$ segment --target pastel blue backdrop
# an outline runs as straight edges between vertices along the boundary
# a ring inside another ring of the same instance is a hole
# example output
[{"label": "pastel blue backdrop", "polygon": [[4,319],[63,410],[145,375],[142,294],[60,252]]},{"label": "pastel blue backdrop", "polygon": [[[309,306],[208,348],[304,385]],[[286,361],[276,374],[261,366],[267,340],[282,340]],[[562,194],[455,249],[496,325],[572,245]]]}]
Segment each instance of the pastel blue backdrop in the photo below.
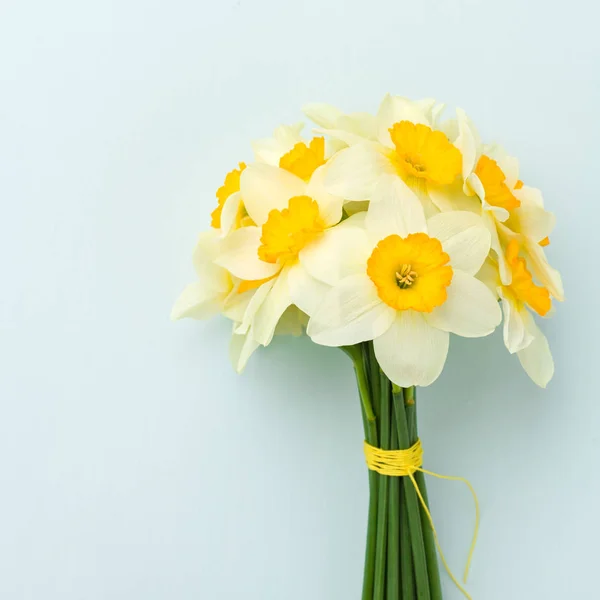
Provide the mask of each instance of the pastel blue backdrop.
[{"label": "pastel blue backdrop", "polygon": [[[547,391],[537,389],[503,348],[501,333],[479,340],[453,339],[446,369],[435,385],[420,392],[420,424],[428,469],[470,478],[481,499],[482,523],[469,588],[476,600],[543,600],[596,597],[600,445],[598,276],[600,48],[597,5],[590,1],[481,1],[321,0],[154,1],[4,1],[0,10],[0,237],[0,480],[0,597],[7,600],[307,600],[359,599],[368,494],[358,404],[350,363],[341,352],[312,345],[307,339],[282,339],[254,357],[243,376],[234,375],[227,358],[229,326],[225,321],[170,323],[171,304],[193,275],[190,257],[198,232],[205,228],[222,178],[238,161],[251,159],[250,140],[268,135],[277,124],[299,121],[301,104],[324,100],[348,110],[375,110],[385,91],[416,98],[432,96],[468,111],[486,139],[496,139],[521,159],[523,179],[544,190],[546,202],[559,218],[548,255],[564,276],[567,300],[545,324],[558,369]],[[473,525],[473,507],[468,491],[458,484],[433,480],[429,484],[439,537],[454,570],[461,573]],[[447,599],[462,598],[443,575]]]}]

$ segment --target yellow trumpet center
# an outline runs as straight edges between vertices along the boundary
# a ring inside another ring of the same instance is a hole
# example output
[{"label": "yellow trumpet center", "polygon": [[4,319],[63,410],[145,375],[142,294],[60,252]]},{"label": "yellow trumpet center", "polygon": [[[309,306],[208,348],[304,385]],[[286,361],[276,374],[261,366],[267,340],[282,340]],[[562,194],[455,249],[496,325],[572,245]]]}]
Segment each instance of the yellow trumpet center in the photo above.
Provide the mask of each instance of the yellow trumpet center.
[{"label": "yellow trumpet center", "polygon": [[216,193],[218,204],[211,214],[211,227],[219,229],[221,226],[221,215],[224,203],[230,195],[240,190],[240,178],[241,174],[246,167],[245,163],[241,162],[240,161],[238,169],[234,169],[226,175],[223,185],[218,189]]},{"label": "yellow trumpet center", "polygon": [[[485,155],[482,155],[479,160],[475,169],[475,173],[480,180],[485,192],[485,199],[488,204],[503,208],[509,211],[519,207],[520,202],[513,194],[505,182],[506,176],[495,160],[492,159]],[[523,182],[518,181],[514,189],[519,189],[523,186]]]},{"label": "yellow trumpet center", "polygon": [[452,281],[453,271],[449,263],[450,258],[444,251],[439,240],[424,233],[415,233],[403,238],[397,235],[391,235],[380,241],[373,251],[367,263],[367,274],[376,286],[378,294],[382,301],[397,310],[412,309],[421,312],[429,312],[447,300],[447,288]]},{"label": "yellow trumpet center", "polygon": [[303,142],[297,143],[290,151],[280,158],[279,166],[306,181],[310,179],[315,170],[326,162],[325,157],[325,147],[324,138],[320,137],[316,137],[310,142],[308,146]]},{"label": "yellow trumpet center", "polygon": [[295,261],[300,251],[325,230],[325,225],[320,216],[318,204],[311,198],[307,196],[296,196],[289,200],[288,207],[282,210],[272,210],[262,228],[261,244],[258,249],[258,257],[265,262],[284,264]]},{"label": "yellow trumpet center", "polygon": [[513,238],[509,243],[507,247],[505,256],[512,273],[512,280],[510,286],[507,286],[508,291],[520,302],[526,304],[533,310],[543,317],[551,309],[551,300],[549,292],[545,287],[536,285],[533,281],[532,275],[527,268],[525,259],[518,256],[519,252],[519,242]]},{"label": "yellow trumpet center", "polygon": [[415,124],[409,121],[401,121],[392,126],[389,131],[396,150],[391,158],[398,172],[403,179],[410,178],[422,179],[432,184],[441,185],[451,184],[462,171],[462,156],[459,150],[449,142],[448,138],[442,132],[433,130],[429,127],[421,124]]}]

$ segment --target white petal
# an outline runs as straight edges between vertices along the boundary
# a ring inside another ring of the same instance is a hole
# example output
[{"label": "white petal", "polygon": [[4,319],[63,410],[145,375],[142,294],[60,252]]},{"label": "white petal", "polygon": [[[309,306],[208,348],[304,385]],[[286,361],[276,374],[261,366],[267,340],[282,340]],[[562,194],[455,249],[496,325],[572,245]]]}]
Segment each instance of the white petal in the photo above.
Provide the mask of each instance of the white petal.
[{"label": "white petal", "polygon": [[366,200],[370,199],[380,176],[387,173],[394,173],[394,168],[389,159],[380,152],[375,144],[364,142],[339,151],[326,165],[325,185],[329,193],[343,198],[347,200]]},{"label": "white petal", "polygon": [[481,215],[482,204],[478,197],[474,195],[466,195],[462,182],[458,180],[454,183],[447,186],[437,186],[429,185],[427,188],[427,194],[436,207],[443,212],[454,211],[466,211]]},{"label": "white petal", "polygon": [[328,227],[337,224],[340,220],[342,216],[343,198],[331,194],[326,190],[325,185],[326,165],[323,165],[315,170],[308,184],[306,194],[317,202],[320,216],[324,222]]},{"label": "white petal", "polygon": [[261,228],[250,226],[235,230],[223,240],[222,250],[215,263],[223,267],[237,277],[244,280],[258,280],[270,277],[280,270],[280,266],[260,260],[258,256],[258,249],[260,245]]},{"label": "white petal", "polygon": [[500,323],[502,319],[502,312],[496,299],[484,283],[472,276],[459,271],[454,271],[452,282],[448,289],[448,296],[446,302],[432,311],[429,315],[425,315],[428,323],[439,329],[465,337],[481,337],[491,334]]},{"label": "white petal", "polygon": [[555,225],[556,219],[554,214],[547,211],[542,207],[530,201],[521,202],[521,206],[511,211],[509,219],[504,222],[504,225],[513,231],[532,239],[536,243],[537,243],[550,235]]},{"label": "white petal", "polygon": [[183,318],[205,319],[219,313],[222,307],[223,301],[223,293],[213,288],[212,289],[202,282],[194,282],[186,287],[175,303],[171,313],[171,319],[176,320]]},{"label": "white petal", "polygon": [[321,127],[331,129],[335,128],[338,120],[343,114],[338,108],[324,103],[309,103],[302,108],[302,110],[307,117]]},{"label": "white petal", "polygon": [[510,353],[518,352],[526,347],[531,343],[532,339],[525,327],[524,317],[528,314],[526,309],[519,306],[511,297],[507,295],[499,287],[498,292],[502,302],[502,306],[504,314],[504,326],[503,331],[504,343]]},{"label": "white petal", "polygon": [[248,293],[252,294],[249,301],[236,329],[236,333],[244,334],[249,330],[253,322],[254,317],[264,302],[276,281],[272,279],[266,282],[253,291]]},{"label": "white petal", "polygon": [[410,310],[399,312],[392,326],[381,336],[374,340],[374,348],[377,361],[388,378],[397,385],[404,387],[416,385],[426,386],[431,384],[440,375],[446,359],[449,343],[449,334],[441,330],[430,326],[422,314],[415,311]]},{"label": "white petal", "polygon": [[306,194],[306,183],[299,178],[286,170],[274,166],[263,164],[254,164],[247,167],[242,173],[240,183],[240,188],[245,207],[249,215],[258,226],[264,224],[268,217],[269,212],[274,209],[281,210],[288,207],[289,198]]},{"label": "white petal", "polygon": [[221,251],[222,245],[222,239],[217,229],[211,229],[201,233],[193,252],[192,260],[197,275],[201,282],[205,282],[213,288],[225,291],[231,289],[231,278],[227,272],[221,267],[214,264],[214,261]]},{"label": "white petal", "polygon": [[225,301],[225,305],[221,313],[227,318],[237,323],[243,322],[242,321],[249,305],[257,290],[251,290],[241,293],[236,290],[229,294]]},{"label": "white petal", "polygon": [[368,140],[375,141],[377,125],[376,117],[368,113],[359,112],[341,116],[338,120],[337,124],[337,128],[350,132],[363,140]]},{"label": "white petal", "polygon": [[485,284],[497,300],[498,297],[498,289],[501,285],[501,282],[497,262],[488,257],[477,274],[476,277]]},{"label": "white petal", "polygon": [[411,233],[423,232],[427,230],[425,216],[421,203],[412,190],[396,175],[385,175],[380,178],[374,191],[365,221],[365,225],[370,238],[377,241],[381,240],[390,235],[394,234],[404,237]]},{"label": "white petal", "polygon": [[509,285],[512,280],[512,274],[506,261],[503,249],[502,248],[498,234],[496,222],[493,217],[489,212],[485,211],[482,214],[482,218],[491,236],[491,250],[493,250],[497,261],[501,280],[504,285]]},{"label": "white petal", "polygon": [[234,228],[241,203],[241,195],[239,192],[235,192],[228,197],[223,205],[221,215],[221,230],[222,234],[226,235]]},{"label": "white petal", "polygon": [[365,273],[366,269],[366,263],[372,251],[372,247],[363,228],[353,226],[352,223],[358,215],[350,218],[325,232],[318,240],[305,247],[299,254],[300,261],[310,274],[317,279],[329,285],[334,285],[349,275]]},{"label": "white petal", "polygon": [[317,343],[328,346],[338,346],[351,345],[373,339],[385,332],[394,320],[395,311],[380,300],[374,285],[367,275],[354,275],[346,278],[328,292],[319,308],[312,317],[307,328],[308,335]]},{"label": "white petal", "polygon": [[518,357],[524,369],[531,379],[540,387],[545,388],[553,376],[554,372],[554,363],[547,339],[538,327],[532,315],[528,314],[528,318],[526,324],[528,331],[533,337],[533,341],[524,349],[518,352]]},{"label": "white petal", "polygon": [[449,254],[452,267],[463,271],[474,276],[479,270],[489,253],[491,241],[491,235],[484,222],[476,213],[464,211],[438,213],[427,221],[427,231],[430,236],[439,239],[445,252]]},{"label": "white petal", "polygon": [[299,262],[290,269],[288,277],[288,281],[290,293],[293,303],[305,313],[309,315],[314,314],[328,291],[330,290],[330,286],[312,277]]},{"label": "white petal", "polygon": [[544,204],[543,197],[539,189],[524,185],[524,186],[519,189],[513,189],[512,194],[523,204],[528,204],[537,206],[544,209]]},{"label": "white petal", "polygon": [[462,157],[462,169],[463,179],[465,179],[471,174],[475,167],[479,156],[479,148],[480,146],[479,137],[473,124],[462,109],[456,108],[457,117],[458,131],[458,136],[453,144],[460,150]]},{"label": "white petal", "polygon": [[557,270],[549,265],[543,249],[538,243],[526,238],[523,250],[528,264],[531,268],[534,275],[550,293],[553,297],[560,301],[564,301],[564,290],[561,275]]},{"label": "white petal", "polygon": [[292,303],[288,282],[288,278],[289,268],[284,268],[274,282],[273,286],[258,310],[257,311],[252,323],[253,336],[260,344],[267,345],[271,342],[277,324],[282,315],[285,311]]},{"label": "white petal", "polygon": [[242,373],[251,355],[259,346],[258,342],[254,339],[250,333],[246,334],[236,334],[234,331],[230,342],[229,353],[232,364],[237,373]]}]

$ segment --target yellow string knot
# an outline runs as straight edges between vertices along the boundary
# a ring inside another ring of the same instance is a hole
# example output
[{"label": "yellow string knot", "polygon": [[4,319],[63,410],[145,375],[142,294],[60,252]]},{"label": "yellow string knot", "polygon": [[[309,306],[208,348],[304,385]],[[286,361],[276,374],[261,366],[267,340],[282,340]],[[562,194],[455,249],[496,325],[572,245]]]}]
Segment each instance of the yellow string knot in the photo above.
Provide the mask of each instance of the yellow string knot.
[{"label": "yellow string knot", "polygon": [[364,441],[364,451],[367,465],[369,469],[383,475],[397,477],[409,477],[413,485],[422,507],[430,523],[437,549],[445,569],[457,588],[470,600],[472,599],[468,592],[464,589],[450,570],[441,548],[431,514],[414,477],[416,471],[441,479],[459,481],[465,483],[469,489],[474,499],[476,512],[476,520],[473,537],[464,573],[463,580],[466,584],[478,533],[480,518],[480,512],[478,499],[473,487],[466,478],[441,475],[422,468],[423,460],[423,452],[421,441],[417,440],[413,446],[407,449],[399,450],[384,450],[373,446]]}]

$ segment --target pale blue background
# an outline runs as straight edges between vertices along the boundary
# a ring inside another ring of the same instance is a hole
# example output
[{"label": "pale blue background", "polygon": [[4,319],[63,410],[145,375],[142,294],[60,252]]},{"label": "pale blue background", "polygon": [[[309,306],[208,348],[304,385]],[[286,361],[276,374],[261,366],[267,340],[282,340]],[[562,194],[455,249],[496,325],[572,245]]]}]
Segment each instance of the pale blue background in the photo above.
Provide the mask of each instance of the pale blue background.
[{"label": "pale blue background", "polygon": [[[237,161],[251,158],[249,140],[267,135],[278,123],[298,120],[303,102],[323,100],[350,110],[374,110],[385,91],[416,97],[432,96],[467,109],[487,139],[495,138],[521,158],[523,179],[541,188],[559,220],[548,254],[563,273],[568,300],[545,326],[558,366],[548,391],[536,389],[503,347],[500,334],[479,341],[454,339],[445,372],[434,386],[422,392],[420,425],[429,469],[470,478],[482,504],[482,525],[469,588],[476,600],[597,598],[600,479],[599,397],[599,164],[600,48],[597,5],[591,1],[302,1],[16,1],[4,0],[0,9],[0,365],[0,597],[4,600],[354,600],[360,595],[367,492],[358,404],[350,364],[340,352],[311,345],[308,340],[280,340],[255,357],[241,378],[232,373],[227,356],[229,325],[224,321],[170,323],[170,305],[193,274],[190,256],[198,232],[207,226],[216,188]],[[458,483],[430,481],[432,504],[441,541],[457,574],[462,571],[473,523],[471,497]],[[462,598],[445,577],[446,599]]]}]

